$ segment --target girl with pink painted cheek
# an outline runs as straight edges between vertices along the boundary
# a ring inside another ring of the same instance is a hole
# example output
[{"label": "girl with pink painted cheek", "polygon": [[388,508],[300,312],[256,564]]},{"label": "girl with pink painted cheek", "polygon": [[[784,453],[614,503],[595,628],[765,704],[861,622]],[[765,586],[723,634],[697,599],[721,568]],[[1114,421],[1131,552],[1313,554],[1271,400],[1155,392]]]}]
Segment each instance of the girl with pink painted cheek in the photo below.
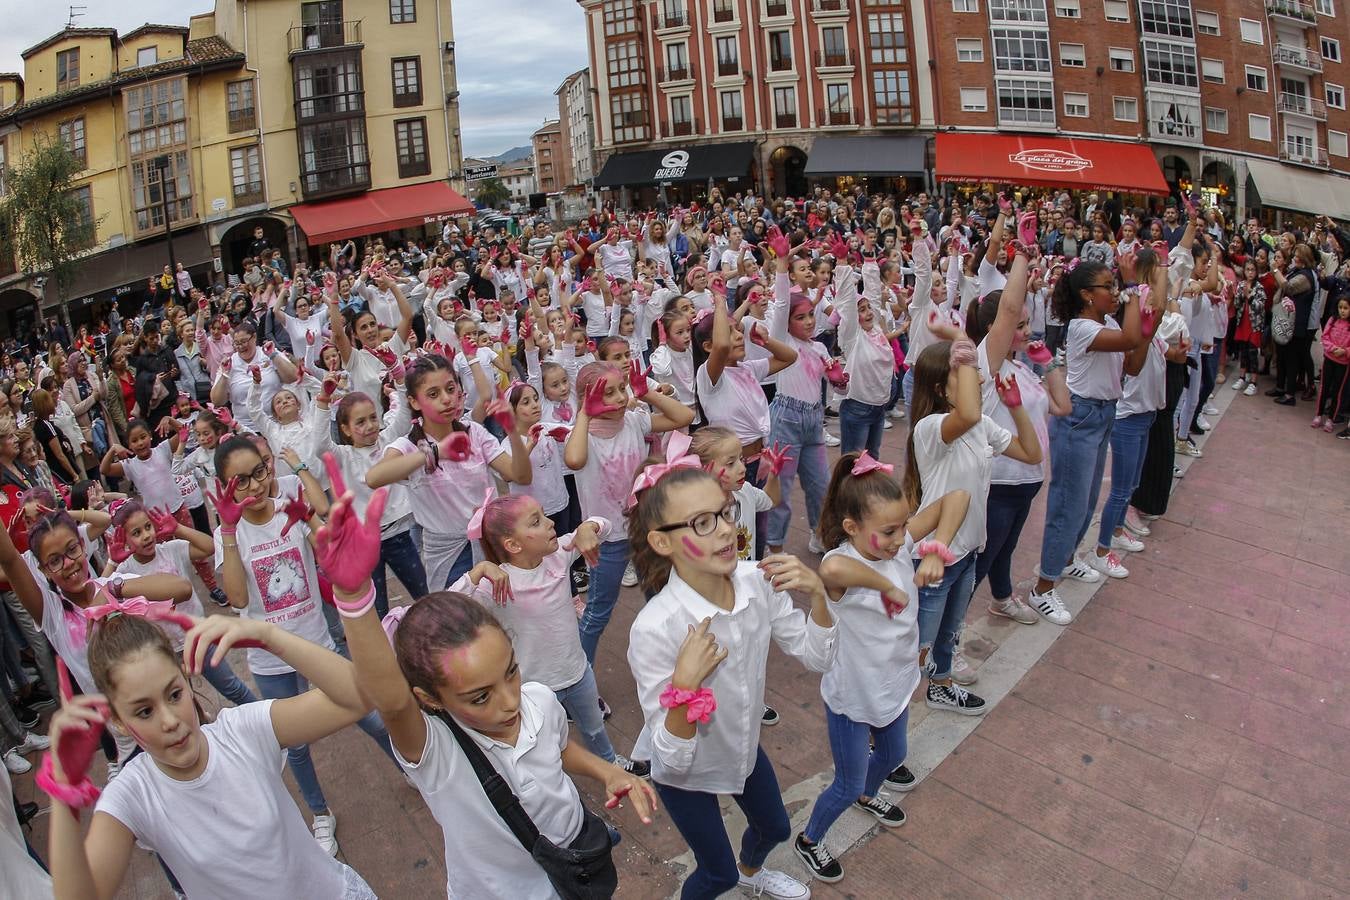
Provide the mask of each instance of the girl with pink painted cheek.
[{"label": "girl with pink painted cheek", "polygon": [[[510,484],[510,494],[514,497],[530,500],[542,509],[548,520],[562,532],[571,531],[575,526],[571,514],[570,496],[566,478],[569,474],[563,461],[564,446],[569,434],[569,425],[542,421],[542,407],[538,391],[529,384],[515,382],[505,393],[514,415],[514,430],[529,454],[532,476],[528,484]],[[502,448],[509,452],[512,435],[501,440]]]},{"label": "girl with pink painted cheek", "polygon": [[670,387],[675,398],[689,409],[694,416],[694,421],[699,422],[695,389],[696,368],[691,347],[691,319],[676,306],[667,310],[658,321],[658,337],[664,334],[664,342],[657,345],[653,350],[649,360],[653,379]]},{"label": "girl with pink painted cheek", "polygon": [[747,468],[741,453],[741,445],[734,432],[719,426],[707,426],[694,433],[689,448],[691,452],[699,457],[705,469],[717,477],[722,487],[739,506],[739,516],[736,523],[737,535],[737,558],[743,560],[757,560],[757,516],[772,509],[781,500],[779,475],[769,466],[764,467],[766,478],[761,488],[747,480]]}]

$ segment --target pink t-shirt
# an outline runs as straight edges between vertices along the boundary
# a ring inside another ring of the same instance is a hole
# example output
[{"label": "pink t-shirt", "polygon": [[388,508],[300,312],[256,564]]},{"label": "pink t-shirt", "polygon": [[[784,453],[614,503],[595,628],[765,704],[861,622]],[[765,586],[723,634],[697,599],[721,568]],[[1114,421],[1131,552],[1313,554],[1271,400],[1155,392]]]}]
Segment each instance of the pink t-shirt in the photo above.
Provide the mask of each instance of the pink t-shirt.
[{"label": "pink t-shirt", "polygon": [[[470,443],[470,456],[465,462],[453,462],[442,458],[437,468],[429,474],[421,467],[407,478],[408,494],[415,520],[424,528],[438,534],[465,534],[470,516],[482,503],[486,490],[496,488],[490,463],[505,452],[497,440],[478,422],[466,422]],[[392,450],[401,454],[421,452],[407,436],[390,443],[386,450],[386,457]]]}]

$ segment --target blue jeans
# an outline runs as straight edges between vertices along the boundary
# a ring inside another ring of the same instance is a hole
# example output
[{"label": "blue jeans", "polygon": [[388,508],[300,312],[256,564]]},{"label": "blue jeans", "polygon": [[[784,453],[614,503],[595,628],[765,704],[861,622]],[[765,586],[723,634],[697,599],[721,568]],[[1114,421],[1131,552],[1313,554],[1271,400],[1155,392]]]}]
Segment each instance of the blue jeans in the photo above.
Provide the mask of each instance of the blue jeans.
[{"label": "blue jeans", "polygon": [[408,591],[415,602],[428,592],[425,570],[421,558],[418,545],[414,543],[411,532],[405,532],[381,540],[380,560],[372,574],[372,580],[375,590],[375,607],[378,615],[382,620],[389,610],[386,567],[387,565]]},{"label": "blue jeans", "polygon": [[[304,799],[313,814],[319,814],[327,810],[327,803],[317,777],[308,744],[286,748],[289,765]],[[308,689],[308,683],[304,677],[294,672],[270,675],[253,673],[260,694],[265,699],[283,699],[297,696]],[[355,724],[373,738],[390,759],[396,763],[387,730],[378,713],[373,711]]]},{"label": "blue jeans", "polygon": [[581,643],[588,660],[593,668],[599,640],[611,616],[619,594],[622,577],[630,556],[628,540],[604,541],[599,548],[599,565],[589,570],[590,582],[585,608],[579,626]]},{"label": "blue jeans", "polygon": [[814,843],[821,841],[837,818],[860,797],[876,797],[884,778],[907,757],[907,740],[908,706],[892,723],[880,728],[852,720],[831,710],[826,704],[827,727],[835,771],[833,780],[817,799],[804,833],[806,838]]},{"label": "blue jeans", "polygon": [[202,671],[203,676],[219,694],[229,700],[237,706],[256,701],[257,698],[233,671],[227,660],[223,660],[219,665],[212,665],[208,656]]},{"label": "blue jeans", "polygon": [[920,636],[920,650],[928,649],[932,680],[944,680],[950,676],[953,656],[975,585],[975,553],[969,553],[946,568],[941,582],[919,589],[919,605],[918,621]]},{"label": "blue jeans", "polygon": [[782,443],[790,448],[791,457],[780,475],[781,499],[777,506],[769,511],[765,532],[768,546],[781,546],[784,542],[792,514],[790,498],[794,478],[800,473],[806,503],[807,521],[813,532],[819,522],[824,496],[830,478],[824,443],[824,417],[822,404],[807,404],[797,399],[779,394],[770,406],[771,425],[769,443]]},{"label": "blue jeans", "polygon": [[1040,575],[1047,580],[1056,581],[1072,558],[1087,529],[1098,498],[1105,467],[1106,454],[1115,420],[1116,402],[1084,398],[1072,395],[1072,411],[1068,416],[1051,418],[1049,433],[1052,473],[1047,499],[1047,507],[1040,562]]},{"label": "blue jeans", "polygon": [[1110,438],[1112,483],[1108,498],[1103,508],[1098,538],[1098,547],[1109,550],[1113,532],[1123,525],[1129,501],[1141,478],[1150,433],[1156,412],[1150,411],[1116,419]]},{"label": "blue jeans", "polygon": [[912,365],[907,367],[902,380],[904,406],[907,419],[911,418],[911,414],[914,378]]},{"label": "blue jeans", "polygon": [[573,685],[555,692],[555,696],[576,724],[589,751],[609,762],[615,762],[615,752],[607,732],[599,702],[598,688],[592,668],[588,665],[582,678]]},{"label": "blue jeans", "polygon": [[466,545],[450,570],[445,583],[437,590],[444,590],[472,569],[474,564],[472,543]]},{"label": "blue jeans", "polygon": [[875,458],[879,458],[881,443],[884,432],[885,406],[867,404],[851,399],[844,399],[840,405],[840,422],[841,454],[866,450]]},{"label": "blue jeans", "polygon": [[[681,888],[682,900],[710,900],[736,888],[739,883],[737,860],[725,828],[717,794],[690,791],[655,783],[655,787],[668,815],[694,854],[697,866]],[[756,762],[740,793],[732,797],[747,818],[747,827],[742,839],[739,861],[748,868],[760,868],[774,847],[788,839],[791,834],[791,825],[772,764],[761,747],[757,751]]]},{"label": "blue jeans", "polygon": [[986,510],[986,542],[984,550],[979,552],[976,557],[975,582],[976,587],[988,576],[992,596],[997,600],[1005,600],[1012,596],[1011,564],[1013,555],[1033,502],[1044,482],[1034,482],[1022,484],[991,484]]}]

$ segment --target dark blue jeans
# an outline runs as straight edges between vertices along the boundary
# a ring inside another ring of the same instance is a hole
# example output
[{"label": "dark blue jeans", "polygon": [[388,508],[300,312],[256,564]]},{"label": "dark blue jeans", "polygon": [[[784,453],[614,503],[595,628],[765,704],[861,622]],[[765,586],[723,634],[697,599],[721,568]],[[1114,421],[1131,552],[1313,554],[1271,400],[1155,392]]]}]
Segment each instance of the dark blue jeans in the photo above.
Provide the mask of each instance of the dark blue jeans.
[{"label": "dark blue jeans", "polygon": [[1110,436],[1112,481],[1108,498],[1103,507],[1097,543],[1099,548],[1109,550],[1114,531],[1123,525],[1130,498],[1140,481],[1150,433],[1156,412],[1150,411],[1116,419]]},{"label": "dark blue jeans", "polygon": [[1049,432],[1052,473],[1047,498],[1046,516],[1040,560],[1040,575],[1051,581],[1058,581],[1086,532],[1099,495],[1111,433],[1115,422],[1116,400],[1106,401],[1073,395],[1071,415],[1051,418]]},{"label": "dark blue jeans", "polygon": [[804,832],[806,838],[814,843],[822,840],[834,822],[854,801],[864,796],[875,798],[885,777],[906,758],[907,748],[908,706],[892,723],[880,728],[852,720],[833,711],[826,705],[827,727],[835,770],[834,779],[818,798]]},{"label": "dark blue jeans", "polygon": [[975,587],[988,577],[992,596],[998,600],[1004,600],[1012,596],[1011,564],[1013,555],[1033,502],[1044,482],[1034,482],[1025,484],[992,484],[986,507],[987,523],[985,548],[976,557]]},{"label": "dark blue jeans", "polygon": [[599,564],[589,571],[590,583],[584,611],[579,626],[581,644],[589,662],[594,668],[596,652],[600,638],[611,616],[619,595],[622,577],[630,556],[628,540],[602,541],[599,552]]},{"label": "dark blue jeans", "polygon": [[418,546],[414,542],[410,531],[405,532],[381,540],[380,560],[371,576],[375,591],[375,607],[378,615],[382,620],[389,610],[386,567],[387,565],[408,591],[415,602],[428,592],[426,577]]},{"label": "dark blue jeans", "polygon": [[945,680],[950,676],[953,657],[974,587],[975,573],[975,553],[969,553],[945,568],[943,578],[940,582],[920,588],[918,622],[920,633],[920,650],[928,649],[932,680]]},{"label": "dark blue jeans", "polygon": [[881,443],[884,432],[885,406],[867,404],[851,399],[844,399],[840,405],[840,422],[841,454],[865,450],[875,458],[879,458]]},{"label": "dark blue jeans", "polygon": [[[667,813],[694,854],[697,866],[681,888],[682,900],[710,900],[736,888],[740,878],[735,855],[725,828],[717,795],[685,790],[656,783],[655,787]],[[774,847],[790,838],[791,825],[772,764],[761,747],[757,751],[756,762],[741,792],[732,797],[747,818],[747,827],[742,839],[739,861],[749,868],[760,868]]]}]

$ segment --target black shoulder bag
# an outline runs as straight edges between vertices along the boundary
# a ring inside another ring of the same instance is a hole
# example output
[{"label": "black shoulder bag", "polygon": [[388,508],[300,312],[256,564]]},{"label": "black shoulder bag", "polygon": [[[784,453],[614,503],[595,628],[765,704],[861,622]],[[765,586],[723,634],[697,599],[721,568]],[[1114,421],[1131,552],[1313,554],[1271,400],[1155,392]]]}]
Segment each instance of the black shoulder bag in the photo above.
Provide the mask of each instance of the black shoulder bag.
[{"label": "black shoulder bag", "polygon": [[490,803],[525,850],[543,870],[563,900],[609,900],[617,889],[617,872],[612,857],[612,845],[609,829],[602,820],[583,805],[583,826],[576,839],[568,847],[559,847],[541,834],[507,783],[480,748],[447,713],[439,710],[435,714],[449,728],[471,765]]}]

